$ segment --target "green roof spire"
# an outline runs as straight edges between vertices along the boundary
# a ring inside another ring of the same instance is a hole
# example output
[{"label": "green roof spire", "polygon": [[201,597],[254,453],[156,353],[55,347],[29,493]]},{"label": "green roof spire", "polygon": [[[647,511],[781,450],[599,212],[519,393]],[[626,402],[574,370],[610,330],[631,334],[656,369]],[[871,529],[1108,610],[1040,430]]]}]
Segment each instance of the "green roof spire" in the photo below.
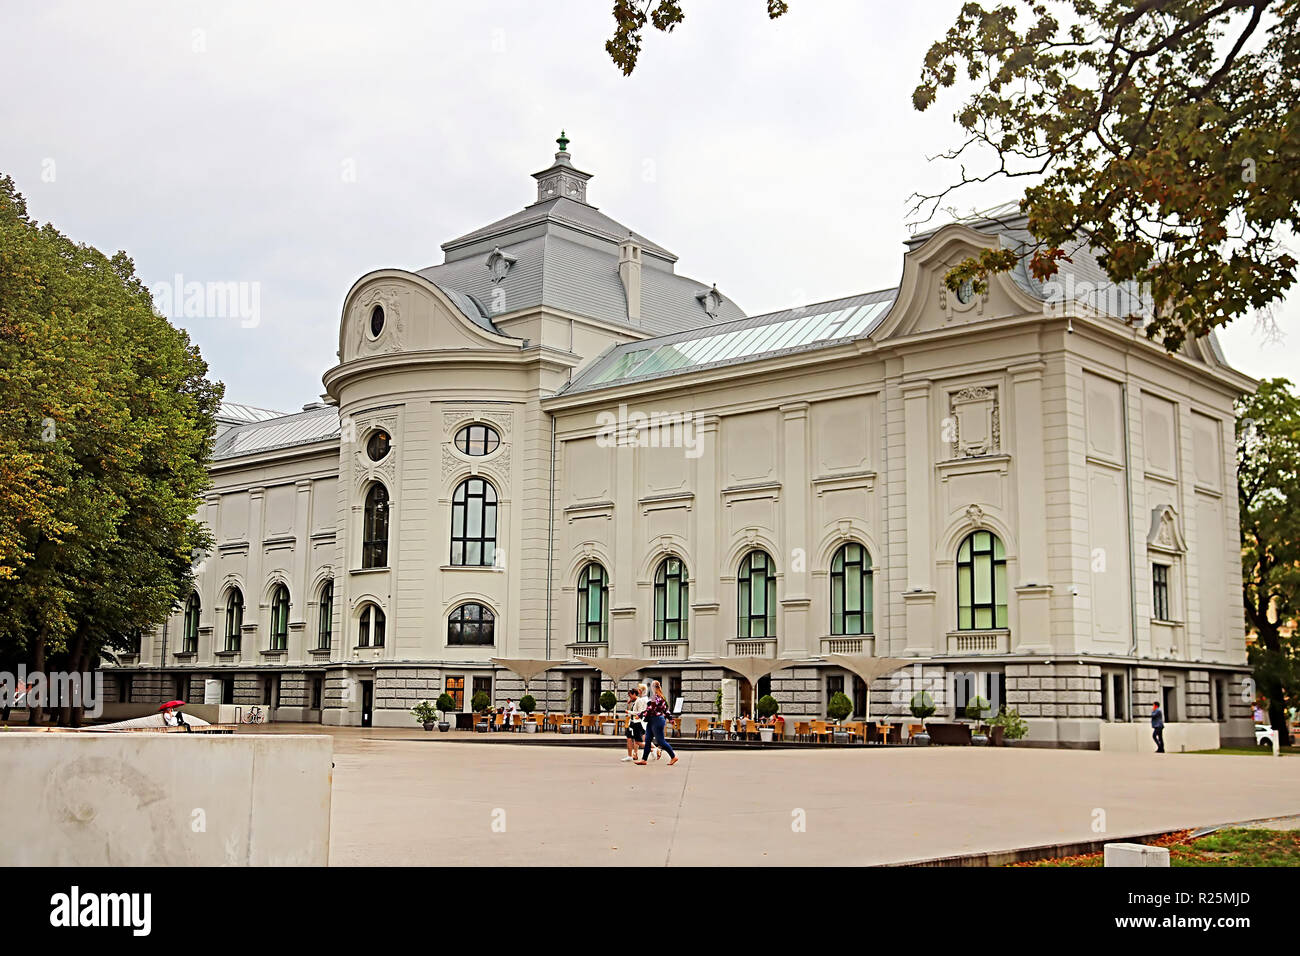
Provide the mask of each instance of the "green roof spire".
[{"label": "green roof spire", "polygon": [[567,152],[567,145],[570,141],[566,136],[563,128],[560,135],[556,141],[559,146],[559,152]]}]

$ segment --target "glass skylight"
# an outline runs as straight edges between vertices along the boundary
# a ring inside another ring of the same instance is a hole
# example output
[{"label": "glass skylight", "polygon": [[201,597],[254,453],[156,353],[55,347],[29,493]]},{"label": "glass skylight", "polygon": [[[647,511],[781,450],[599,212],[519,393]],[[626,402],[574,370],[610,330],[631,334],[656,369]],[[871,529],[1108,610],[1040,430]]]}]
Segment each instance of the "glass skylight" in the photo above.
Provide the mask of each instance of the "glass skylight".
[{"label": "glass skylight", "polygon": [[831,340],[848,338],[861,334],[891,306],[892,298],[883,301],[797,316],[767,323],[651,347],[634,349],[623,354],[592,381],[594,385],[716,363],[727,362]]}]

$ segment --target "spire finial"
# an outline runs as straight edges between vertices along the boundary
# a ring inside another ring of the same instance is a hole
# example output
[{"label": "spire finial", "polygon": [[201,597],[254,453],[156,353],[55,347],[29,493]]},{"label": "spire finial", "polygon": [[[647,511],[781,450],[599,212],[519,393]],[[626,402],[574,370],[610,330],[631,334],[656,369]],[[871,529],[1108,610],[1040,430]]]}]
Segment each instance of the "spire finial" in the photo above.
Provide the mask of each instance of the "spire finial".
[{"label": "spire finial", "polygon": [[570,141],[565,134],[563,128],[560,135],[556,141],[559,146],[559,152],[567,152],[567,145]]}]

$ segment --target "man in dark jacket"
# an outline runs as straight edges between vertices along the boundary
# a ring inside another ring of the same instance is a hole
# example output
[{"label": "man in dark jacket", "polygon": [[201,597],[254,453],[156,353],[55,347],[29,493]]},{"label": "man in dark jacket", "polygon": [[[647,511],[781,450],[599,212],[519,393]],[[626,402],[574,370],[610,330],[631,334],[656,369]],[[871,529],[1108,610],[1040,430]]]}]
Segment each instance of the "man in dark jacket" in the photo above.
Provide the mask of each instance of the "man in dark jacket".
[{"label": "man in dark jacket", "polygon": [[1156,753],[1165,753],[1163,737],[1164,719],[1162,710],[1158,702],[1152,704],[1151,718],[1152,736],[1156,746]]}]

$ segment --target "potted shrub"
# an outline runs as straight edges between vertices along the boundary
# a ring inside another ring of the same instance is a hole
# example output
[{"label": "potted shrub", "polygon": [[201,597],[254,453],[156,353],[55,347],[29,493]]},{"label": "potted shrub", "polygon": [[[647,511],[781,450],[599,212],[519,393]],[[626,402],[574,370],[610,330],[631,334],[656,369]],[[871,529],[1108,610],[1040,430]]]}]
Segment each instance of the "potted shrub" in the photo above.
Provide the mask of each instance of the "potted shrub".
[{"label": "potted shrub", "polygon": [[[602,710],[608,715],[615,707],[617,703],[617,696],[611,691],[603,691],[599,698],[599,704]],[[614,721],[610,720],[602,723],[602,734],[607,735],[613,735],[616,729]]]},{"label": "potted shrub", "polygon": [[[536,700],[532,695],[526,693],[521,699],[519,703],[520,709],[530,718],[536,709]],[[525,733],[537,733],[538,725],[531,719],[525,719],[522,726]]]},{"label": "potted shrub", "polygon": [[[909,710],[913,717],[921,721],[923,725],[925,720],[932,716],[935,712],[936,708],[934,700],[931,694],[924,689],[914,694],[909,703]],[[931,742],[929,734],[925,732],[911,736],[912,743],[923,746],[927,745]]]},{"label": "potted shrub", "polygon": [[990,705],[987,699],[978,695],[969,700],[964,712],[967,719],[973,721],[972,734],[972,745],[988,745],[988,735],[980,731],[986,730],[981,725],[981,721],[985,719],[991,711]]},{"label": "potted shrub", "polygon": [[[473,694],[471,701],[471,708],[475,714],[481,714],[486,711],[490,703],[490,699],[485,691],[479,691]],[[476,719],[475,726],[477,730],[480,726],[480,723]],[[487,731],[486,726],[482,730]]]},{"label": "potted shrub", "polygon": [[[829,701],[827,709],[828,717],[837,724],[853,713],[852,701],[842,692],[835,692]],[[834,735],[835,739],[847,738],[847,734],[843,735],[837,730]]]},{"label": "potted shrub", "polygon": [[[756,709],[760,720],[769,721],[776,717],[779,710],[779,704],[773,696],[769,694],[759,698]],[[763,742],[772,742],[775,730],[775,722],[771,723],[760,724],[760,736]]]},{"label": "potted shrub", "polygon": [[416,721],[422,724],[425,731],[432,731],[435,725],[438,716],[436,708],[426,700],[419,703],[413,708],[411,712]]},{"label": "potted shrub", "polygon": [[450,728],[450,723],[448,717],[449,713],[455,709],[455,699],[448,693],[444,692],[439,697],[437,703],[437,709],[439,712],[439,731],[446,733]]},{"label": "potted shrub", "polygon": [[1027,722],[1023,719],[1016,709],[1008,709],[1004,707],[997,715],[990,719],[991,741],[994,745],[1005,745],[1004,741],[1018,741],[1027,736],[1028,728]]}]

